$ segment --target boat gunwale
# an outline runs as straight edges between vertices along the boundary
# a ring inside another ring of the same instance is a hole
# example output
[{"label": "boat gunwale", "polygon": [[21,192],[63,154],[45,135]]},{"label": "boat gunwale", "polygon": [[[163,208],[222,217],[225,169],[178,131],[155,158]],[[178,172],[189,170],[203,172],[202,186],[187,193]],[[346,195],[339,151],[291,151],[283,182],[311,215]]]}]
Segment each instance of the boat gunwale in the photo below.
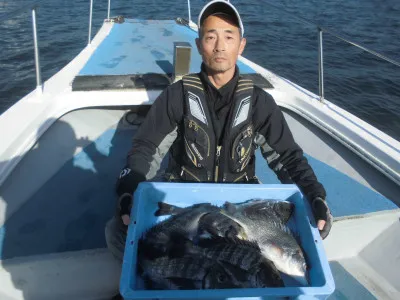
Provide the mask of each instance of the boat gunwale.
[{"label": "boat gunwale", "polygon": [[[44,132],[38,133],[33,131],[43,125],[47,119],[57,119],[71,111],[93,107],[122,107],[140,105],[151,105],[162,90],[156,90],[148,91],[144,89],[140,90],[108,91],[72,92],[70,82],[89,59],[97,47],[101,44],[111,31],[114,25],[105,21],[92,42],[65,67],[46,81],[43,94],[38,94],[33,91],[21,100],[12,108],[0,116],[0,124],[3,123],[8,129],[7,121],[12,119],[24,111],[25,104],[35,103],[37,114],[31,117],[24,127],[12,128],[14,133],[9,132],[9,141],[5,147],[0,147],[0,159],[7,162],[0,167],[0,186],[18,163],[15,157],[22,157],[28,151]],[[338,107],[326,100],[320,103],[318,96],[285,78],[281,77],[245,58],[240,56],[239,60],[252,68],[273,84],[275,88],[266,90],[275,98],[277,104],[290,110],[308,120],[360,156],[394,182],[400,185],[400,152],[395,150],[400,148],[400,143],[381,131],[350,113],[340,108],[347,116],[332,109]],[[51,89],[52,85],[68,87],[64,90],[55,94]],[[81,97],[87,99],[92,95],[97,101],[74,101],[68,98],[77,99]],[[76,71],[68,76],[63,77],[73,64]],[[339,133],[340,129],[350,131],[348,138]],[[398,169],[390,167],[393,161],[398,163]],[[386,158],[380,160],[376,157],[384,155]],[[336,120],[347,121],[346,125]],[[356,124],[361,122],[365,126],[361,127]],[[105,95],[112,99],[101,99]],[[353,139],[359,139],[358,144]],[[110,94],[119,96],[114,98]],[[48,128],[51,124],[43,127]]]}]

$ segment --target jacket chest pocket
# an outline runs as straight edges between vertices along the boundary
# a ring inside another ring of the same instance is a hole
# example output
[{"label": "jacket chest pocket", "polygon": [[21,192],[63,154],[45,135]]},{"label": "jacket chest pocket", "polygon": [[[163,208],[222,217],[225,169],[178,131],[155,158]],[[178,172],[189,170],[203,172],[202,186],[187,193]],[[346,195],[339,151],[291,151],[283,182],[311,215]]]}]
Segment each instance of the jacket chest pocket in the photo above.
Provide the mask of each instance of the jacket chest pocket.
[{"label": "jacket chest pocket", "polygon": [[253,138],[254,138],[253,131],[253,125],[248,125],[244,130],[239,133],[233,142],[230,153],[230,161],[231,171],[237,173],[243,171],[248,164],[252,156],[254,151]]},{"label": "jacket chest pocket", "polygon": [[184,123],[184,137],[185,151],[187,156],[196,168],[201,168],[205,166],[207,159],[210,155],[210,138],[206,131],[195,121],[187,118],[185,118]]}]

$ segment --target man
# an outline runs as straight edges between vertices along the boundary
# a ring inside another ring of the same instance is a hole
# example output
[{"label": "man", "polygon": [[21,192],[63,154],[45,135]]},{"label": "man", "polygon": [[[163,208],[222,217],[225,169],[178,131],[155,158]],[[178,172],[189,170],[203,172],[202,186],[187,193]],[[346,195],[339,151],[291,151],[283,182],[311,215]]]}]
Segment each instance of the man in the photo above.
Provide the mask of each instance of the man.
[{"label": "man", "polygon": [[107,224],[106,235],[109,248],[116,257],[122,261],[127,226],[130,222],[129,217],[132,200],[131,196],[139,183],[152,178],[157,170],[164,155],[169,151],[169,162],[166,172],[168,181],[199,182],[257,182],[255,175],[255,148],[259,147],[268,164],[275,172],[282,183],[296,183],[311,203],[316,221],[322,238],[328,236],[332,223],[332,217],[325,201],[326,193],[303,154],[302,150],[295,142],[281,111],[271,96],[260,88],[253,86],[252,81],[241,77],[236,63],[246,44],[242,22],[239,14],[231,3],[223,1],[213,1],[205,5],[199,16],[199,36],[196,40],[197,48],[203,59],[200,73],[189,75],[165,89],[152,106],[134,139],[132,149],[128,155],[127,166],[122,171],[117,183],[117,192],[119,197],[118,216]]}]

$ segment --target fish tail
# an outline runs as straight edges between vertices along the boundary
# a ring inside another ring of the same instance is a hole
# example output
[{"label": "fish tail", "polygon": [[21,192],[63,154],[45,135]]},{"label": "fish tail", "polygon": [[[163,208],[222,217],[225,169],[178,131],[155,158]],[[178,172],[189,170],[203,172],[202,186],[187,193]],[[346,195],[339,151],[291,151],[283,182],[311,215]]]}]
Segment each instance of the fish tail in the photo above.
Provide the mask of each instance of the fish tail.
[{"label": "fish tail", "polygon": [[155,212],[155,216],[156,216],[175,215],[183,210],[183,208],[166,203],[162,202],[158,202],[158,205],[159,209]]},{"label": "fish tail", "polygon": [[226,201],[223,206],[223,209],[229,213],[229,214],[233,214],[235,213],[237,209],[235,205],[232,203],[228,201]]},{"label": "fish tail", "polygon": [[294,203],[289,201],[279,201],[277,205],[277,211],[276,211],[278,216],[283,222],[285,224],[287,223],[293,214],[295,207]]}]

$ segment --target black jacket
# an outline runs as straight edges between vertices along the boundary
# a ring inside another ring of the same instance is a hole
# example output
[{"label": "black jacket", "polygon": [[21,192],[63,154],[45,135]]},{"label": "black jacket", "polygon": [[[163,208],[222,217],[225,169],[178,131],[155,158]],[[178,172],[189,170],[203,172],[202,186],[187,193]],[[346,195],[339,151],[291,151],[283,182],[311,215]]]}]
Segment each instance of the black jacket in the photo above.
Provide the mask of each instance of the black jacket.
[{"label": "black jacket", "polygon": [[[183,82],[182,80],[171,85],[163,91],[153,104],[140,128],[133,139],[133,147],[128,155],[126,167],[122,171],[117,182],[117,192],[119,196],[125,193],[132,194],[141,181],[152,179],[157,171],[163,157],[169,152],[169,165],[167,169],[168,174],[173,174],[172,178],[176,178],[181,171],[181,167],[186,163],[182,158],[186,156],[183,141],[183,123],[185,112],[185,100]],[[252,91],[251,121],[256,135],[256,143],[271,169],[275,171],[281,183],[296,183],[308,199],[312,200],[316,197],[326,198],[325,188],[318,181],[307,160],[303,155],[302,149],[296,144],[280,109],[275,102],[271,95],[255,85]],[[211,84],[203,67],[198,75],[203,85],[207,104],[213,124],[213,128],[217,141],[222,139],[232,105],[232,100],[239,78],[239,71],[237,67],[234,78],[218,90]],[[253,152],[248,168],[255,168],[255,157]],[[224,155],[228,156],[227,152],[220,157],[224,161]],[[184,177],[176,179],[181,180],[185,181]],[[218,181],[222,181],[221,177]]]}]

